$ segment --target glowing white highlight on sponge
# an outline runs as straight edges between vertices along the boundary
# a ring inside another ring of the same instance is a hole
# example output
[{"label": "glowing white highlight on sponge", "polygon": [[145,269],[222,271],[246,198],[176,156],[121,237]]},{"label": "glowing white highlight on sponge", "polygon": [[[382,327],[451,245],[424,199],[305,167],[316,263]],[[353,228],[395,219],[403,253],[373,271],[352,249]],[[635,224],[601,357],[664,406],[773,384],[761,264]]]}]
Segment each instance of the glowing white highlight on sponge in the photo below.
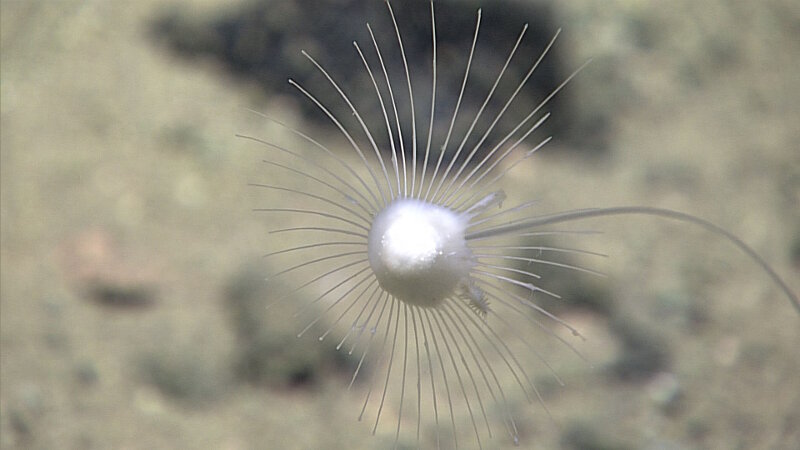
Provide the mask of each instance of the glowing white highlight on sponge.
[{"label": "glowing white highlight on sponge", "polygon": [[471,253],[464,239],[468,218],[445,207],[414,199],[400,199],[393,202],[376,216],[369,234],[368,252],[370,264],[382,288],[402,301],[424,307],[436,306],[444,299],[453,294],[459,283],[468,278],[471,265]]}]

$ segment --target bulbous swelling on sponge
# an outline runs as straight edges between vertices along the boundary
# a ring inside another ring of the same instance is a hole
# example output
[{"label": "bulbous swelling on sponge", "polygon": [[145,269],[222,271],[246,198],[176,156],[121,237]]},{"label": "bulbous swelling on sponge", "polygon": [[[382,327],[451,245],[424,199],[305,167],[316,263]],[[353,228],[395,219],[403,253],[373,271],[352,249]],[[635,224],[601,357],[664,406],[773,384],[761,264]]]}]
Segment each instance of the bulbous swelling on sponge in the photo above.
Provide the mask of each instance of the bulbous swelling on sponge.
[{"label": "bulbous swelling on sponge", "polygon": [[435,307],[444,299],[456,294],[460,282],[467,280],[472,266],[472,254],[465,241],[465,232],[469,218],[450,209],[419,200],[404,198],[393,201],[375,217],[369,233],[368,248],[369,262],[382,288],[401,301],[423,307]]}]

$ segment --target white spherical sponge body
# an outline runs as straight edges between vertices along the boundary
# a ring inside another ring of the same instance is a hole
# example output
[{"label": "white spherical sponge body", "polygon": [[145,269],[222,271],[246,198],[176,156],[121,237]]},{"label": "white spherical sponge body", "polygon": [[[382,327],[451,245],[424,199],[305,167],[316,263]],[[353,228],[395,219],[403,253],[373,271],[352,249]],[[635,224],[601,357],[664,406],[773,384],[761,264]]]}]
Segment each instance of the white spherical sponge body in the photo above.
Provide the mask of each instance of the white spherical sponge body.
[{"label": "white spherical sponge body", "polygon": [[368,248],[369,262],[382,288],[400,300],[422,307],[433,307],[449,296],[456,294],[459,283],[468,279],[472,263],[472,254],[465,242],[465,232],[469,218],[447,208],[415,199],[399,199],[390,204],[375,217],[369,235]]}]

